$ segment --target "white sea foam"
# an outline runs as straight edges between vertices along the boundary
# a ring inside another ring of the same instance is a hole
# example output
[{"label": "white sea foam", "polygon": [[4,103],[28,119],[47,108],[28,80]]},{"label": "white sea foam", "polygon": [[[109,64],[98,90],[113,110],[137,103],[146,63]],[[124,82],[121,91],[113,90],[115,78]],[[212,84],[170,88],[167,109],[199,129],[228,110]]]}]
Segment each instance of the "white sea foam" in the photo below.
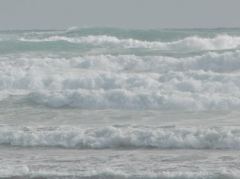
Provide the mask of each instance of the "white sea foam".
[{"label": "white sea foam", "polygon": [[157,56],[153,57],[143,57],[131,55],[124,55],[114,56],[108,55],[88,56],[69,58],[42,58],[34,56],[23,56],[15,58],[1,58],[0,63],[0,80],[1,100],[5,100],[8,95],[18,95],[39,104],[47,105],[53,107],[61,107],[66,106],[84,108],[101,108],[162,109],[174,110],[178,109],[183,110],[219,110],[238,109],[240,106],[240,60],[240,51],[235,52],[215,53],[206,53],[205,55],[182,58]]},{"label": "white sea foam", "polygon": [[240,127],[238,123],[240,104],[240,42],[239,29],[225,29],[205,30],[199,29],[177,30],[128,30],[99,28],[83,29],[71,28],[67,30],[51,31],[11,31],[0,33],[0,156],[2,165],[0,165],[0,177],[9,178],[72,178],[97,179],[101,178],[112,179],[158,179],[201,179],[205,178],[214,179],[239,179]]},{"label": "white sea foam", "polygon": [[85,149],[127,148],[147,148],[170,149],[231,149],[240,150],[240,128],[235,127],[215,128],[196,128],[154,127],[121,126],[115,126],[100,128],[87,128],[89,129],[81,128],[65,127],[55,128],[51,127],[41,128],[31,128],[25,127],[21,128],[2,126],[0,132],[0,145],[9,145],[27,147],[33,146],[50,147],[57,147]]},{"label": "white sea foam", "polygon": [[171,110],[183,110],[187,111],[204,110],[230,110],[228,109],[237,110],[240,105],[240,100],[238,96],[222,94],[195,94],[180,92],[176,92],[146,91],[140,92],[142,91],[116,90],[110,90],[106,91],[102,90],[74,90],[76,91],[54,92],[47,92],[45,91],[32,93],[26,98],[38,104],[43,104],[52,107],[78,107],[84,109],[102,109],[106,108],[125,109],[148,109]]},{"label": "white sea foam", "polygon": [[71,43],[90,44],[95,46],[102,45],[111,45],[126,48],[145,48],[165,50],[198,50],[215,50],[234,49],[239,47],[240,43],[240,37],[238,36],[222,35],[218,35],[213,38],[206,38],[195,36],[188,37],[177,41],[168,42],[154,41],[144,41],[128,38],[130,39],[121,39],[114,36],[100,35],[96,36],[91,35],[87,36],[77,37],[55,36],[51,36],[46,38],[23,38],[23,37],[18,40],[22,41],[27,42],[46,42],[61,41],[65,41]]}]

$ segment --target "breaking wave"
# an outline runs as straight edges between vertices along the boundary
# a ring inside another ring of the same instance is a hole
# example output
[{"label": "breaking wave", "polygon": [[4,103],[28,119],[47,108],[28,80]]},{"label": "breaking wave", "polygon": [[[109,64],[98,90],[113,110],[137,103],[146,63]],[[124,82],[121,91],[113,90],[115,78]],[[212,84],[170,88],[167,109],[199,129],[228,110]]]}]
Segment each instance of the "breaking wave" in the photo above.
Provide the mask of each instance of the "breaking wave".
[{"label": "breaking wave", "polygon": [[2,126],[0,132],[0,145],[9,145],[27,147],[34,147],[38,146],[43,147],[58,147],[82,149],[93,149],[124,148],[146,148],[169,149],[227,149],[240,150],[240,128],[235,127],[203,128],[154,127],[134,126],[113,126],[101,128],[85,128],[61,127],[57,128],[51,127],[34,128],[26,127],[18,128],[16,127]]},{"label": "breaking wave", "polygon": [[28,38],[22,37],[18,40],[25,42],[49,42],[64,41],[69,43],[82,44],[90,44],[94,46],[104,46],[108,45],[120,47],[125,48],[144,48],[164,50],[189,50],[187,51],[215,50],[238,49],[240,44],[240,37],[238,36],[222,35],[218,35],[213,38],[210,38],[194,36],[187,37],[176,41],[167,42],[155,41],[144,41],[130,38],[128,39],[122,39],[114,36],[102,35],[90,35],[88,36],[77,37],[57,36],[50,36],[46,38]]},{"label": "breaking wave", "polygon": [[119,109],[148,109],[171,110],[199,111],[212,110],[228,110],[230,109],[235,110],[239,109],[240,103],[240,99],[238,96],[222,94],[223,95],[217,94],[186,94],[183,92],[168,92],[147,91],[143,92],[139,91],[119,90],[110,90],[106,91],[102,90],[74,90],[76,91],[54,92],[35,92],[31,94],[26,98],[38,104],[42,104],[51,107],[78,107],[84,109],[104,109],[108,108]]},{"label": "breaking wave", "polygon": [[182,179],[217,179],[221,178],[228,179],[239,178],[240,127],[237,122],[240,106],[240,29],[185,29],[131,30],[112,28],[71,28],[66,30],[50,31],[33,30],[25,31],[8,31],[0,32],[0,102],[0,131],[1,161],[5,164],[0,166],[0,177],[9,178],[39,178],[128,179],[155,179],[159,178]]},{"label": "breaking wave", "polygon": [[[11,39],[7,44],[0,44],[0,51],[8,49],[12,54],[0,55],[0,101],[6,101],[11,97],[31,105],[36,104],[51,107],[73,107],[85,109],[103,109],[107,108],[120,109],[144,109],[196,111],[201,110],[238,110],[240,106],[240,52],[238,48],[240,44],[240,38],[239,34],[230,30],[224,34],[216,30],[210,36],[208,31],[192,30],[191,33],[172,31],[153,33],[154,31],[147,32],[147,37],[143,36],[146,32],[141,31],[139,38],[134,38],[135,31],[117,31],[110,33],[111,29],[106,31],[97,29],[78,29],[74,28],[66,31],[28,32],[10,35]],[[146,54],[156,49],[159,53]],[[165,40],[156,38],[165,35]],[[174,41],[169,37],[174,35]],[[153,40],[148,40],[151,35]],[[166,50],[173,53],[167,54]],[[13,47],[11,43],[16,43]],[[39,48],[37,52],[35,48]],[[141,48],[137,50],[133,48]],[[44,51],[49,48],[49,51]]]},{"label": "breaking wave", "polygon": [[149,56],[122,55],[116,56],[107,55],[87,56],[68,58],[53,58],[47,57],[43,58],[34,56],[23,56],[15,58],[2,57],[0,61],[0,88],[1,92],[0,99],[5,100],[9,95],[16,96],[20,96],[32,102],[53,107],[62,107],[66,106],[71,107],[88,108],[92,109],[97,108],[146,109],[178,110],[218,110],[239,109],[240,105],[240,51],[235,52],[213,53],[213,52],[202,55],[182,58],[158,56],[153,57]]}]

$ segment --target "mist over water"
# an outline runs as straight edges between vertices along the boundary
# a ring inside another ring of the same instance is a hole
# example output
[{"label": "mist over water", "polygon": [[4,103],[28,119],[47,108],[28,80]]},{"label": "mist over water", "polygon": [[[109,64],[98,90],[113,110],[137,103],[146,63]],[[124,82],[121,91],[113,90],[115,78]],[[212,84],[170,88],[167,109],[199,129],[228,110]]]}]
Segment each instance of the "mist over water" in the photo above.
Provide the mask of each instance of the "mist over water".
[{"label": "mist over water", "polygon": [[[238,158],[240,146],[240,128],[238,124],[240,104],[240,29],[173,29],[151,30],[132,30],[112,28],[71,28],[66,30],[56,31],[0,31],[0,149],[6,153],[2,160],[6,162],[7,169],[0,166],[0,175],[6,177],[21,176],[19,177],[74,178],[238,178],[240,162]],[[26,155],[20,159],[26,164],[21,168],[15,159],[20,152]],[[28,159],[36,154],[39,158],[38,162]],[[44,161],[50,157],[50,164],[46,166]],[[68,156],[68,151],[77,155]],[[98,163],[101,159],[105,164]],[[209,151],[213,155],[206,155]],[[12,160],[7,159],[8,154]],[[59,161],[54,164],[57,157]],[[69,164],[62,163],[67,160]]]}]

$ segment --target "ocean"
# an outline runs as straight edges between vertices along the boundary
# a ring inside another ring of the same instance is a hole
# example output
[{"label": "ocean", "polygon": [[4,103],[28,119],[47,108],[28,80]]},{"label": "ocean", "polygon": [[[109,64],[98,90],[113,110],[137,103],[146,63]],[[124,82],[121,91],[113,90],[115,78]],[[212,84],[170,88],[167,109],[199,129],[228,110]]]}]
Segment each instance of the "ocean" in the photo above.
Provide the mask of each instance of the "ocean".
[{"label": "ocean", "polygon": [[240,33],[240,29],[152,29],[86,28],[73,28],[63,30],[13,30],[0,32],[0,178],[33,178],[116,179],[227,179],[240,178]]}]

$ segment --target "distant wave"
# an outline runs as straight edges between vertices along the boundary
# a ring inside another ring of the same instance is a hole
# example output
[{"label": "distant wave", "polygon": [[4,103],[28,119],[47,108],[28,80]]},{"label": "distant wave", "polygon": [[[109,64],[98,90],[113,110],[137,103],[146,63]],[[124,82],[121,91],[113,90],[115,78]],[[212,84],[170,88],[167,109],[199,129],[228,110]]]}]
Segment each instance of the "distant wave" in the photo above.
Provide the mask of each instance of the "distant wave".
[{"label": "distant wave", "polygon": [[103,45],[119,46],[123,48],[144,48],[164,50],[187,50],[191,51],[208,50],[218,50],[235,49],[239,47],[240,43],[240,37],[238,36],[222,35],[218,35],[213,38],[205,38],[196,36],[192,36],[176,41],[167,42],[153,41],[143,41],[130,38],[128,39],[121,39],[114,36],[102,35],[91,35],[87,36],[78,37],[56,36],[52,36],[45,38],[23,38],[23,37],[18,40],[22,41],[27,42],[44,42],[63,41],[71,43],[90,44],[96,46],[100,46],[98,45],[105,46]]},{"label": "distant wave", "polygon": [[0,135],[0,145],[9,145],[27,147],[34,147],[38,146],[43,147],[62,147],[66,148],[89,149],[125,148],[146,148],[169,149],[227,149],[240,150],[240,128],[236,127],[212,128],[199,128],[155,127],[113,126],[101,128],[90,128],[86,129],[84,128],[62,127],[56,128],[51,127],[35,128],[24,127],[22,128],[1,126]]}]

